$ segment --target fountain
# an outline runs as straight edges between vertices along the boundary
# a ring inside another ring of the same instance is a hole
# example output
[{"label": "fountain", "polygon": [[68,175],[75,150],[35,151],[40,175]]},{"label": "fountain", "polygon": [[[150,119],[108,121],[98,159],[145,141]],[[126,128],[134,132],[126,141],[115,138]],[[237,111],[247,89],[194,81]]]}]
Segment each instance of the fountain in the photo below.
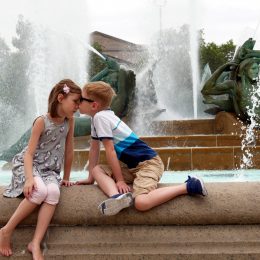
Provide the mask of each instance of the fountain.
[{"label": "fountain", "polygon": [[[260,127],[259,92],[259,76],[260,50],[254,50],[255,40],[249,38],[242,46],[238,48],[232,61],[229,62],[219,67],[205,83],[202,89],[202,92],[204,99],[203,103],[216,105],[221,110],[233,113],[239,120],[244,122],[246,130],[245,133],[245,137],[242,141],[241,149],[243,153],[241,168],[249,168],[253,166],[253,154],[251,146],[256,144],[255,129]],[[216,94],[218,96],[223,96],[223,99],[215,98]],[[236,125],[233,130],[236,131]],[[233,121],[237,125],[238,122]]]},{"label": "fountain", "polygon": [[[62,197],[44,241],[46,256],[55,258],[70,259],[76,258],[105,259],[119,258],[128,259],[172,259],[176,258],[211,259],[219,259],[220,254],[224,258],[245,258],[249,255],[258,259],[260,254],[259,246],[260,216],[258,194],[259,182],[206,183],[210,195],[205,199],[186,197],[180,197],[148,212],[143,213],[131,208],[125,210],[116,216],[105,218],[98,213],[97,206],[106,197],[95,185],[87,186],[75,186],[68,189],[62,187]],[[141,138],[155,149],[162,158],[167,171],[183,171],[209,170],[207,174],[211,174],[211,170],[231,170],[240,167],[242,154],[241,148],[240,127],[244,125],[232,115],[224,112],[219,113],[215,118],[200,119],[200,115],[193,111],[196,106],[192,93],[192,77],[191,64],[185,48],[181,45],[183,39],[172,38],[173,33],[185,37],[188,29],[184,27],[182,33],[169,30],[159,44],[166,44],[161,54],[156,47],[152,49],[149,67],[137,75],[138,99],[134,100],[138,105],[143,103],[143,107],[132,110],[142,117],[131,117],[131,123],[139,135],[150,134]],[[32,48],[35,59],[29,68],[30,76],[35,75],[29,80],[35,84],[28,84],[30,91],[36,91],[40,101],[45,90],[42,77],[38,77],[38,71],[46,71],[44,50],[50,51],[49,44],[56,36],[49,30],[47,35],[43,34],[33,42]],[[28,259],[29,255],[24,249],[31,237],[37,217],[36,212],[18,228],[14,237],[15,253],[14,259]],[[88,156],[88,136],[75,137],[74,170],[83,170]],[[19,197],[12,200],[0,197],[0,206],[2,214],[0,216],[0,226],[4,225],[20,202]],[[134,76],[132,72],[121,68],[116,64],[107,62],[109,66],[99,74],[92,80],[112,80],[107,76],[107,72],[127,74],[133,83]],[[256,138],[256,146],[251,167],[259,168],[259,142]],[[86,76],[73,61],[73,66],[81,72],[72,75],[73,80],[78,75],[78,82],[85,81]],[[71,49],[70,36],[61,34],[57,36]],[[56,63],[55,67],[71,69],[65,59],[60,67]],[[148,89],[140,88],[143,79],[147,80]],[[121,106],[120,111],[124,117],[129,110]],[[170,94],[174,88],[173,94],[180,103],[176,105]],[[65,55],[60,42],[58,55]],[[40,112],[45,108],[40,105],[33,110]],[[105,154],[102,150],[100,162],[105,162]],[[178,53],[179,64],[174,64],[173,60]],[[159,87],[165,83],[166,91],[160,91]],[[148,96],[150,100],[146,105],[142,98]],[[51,73],[47,73],[47,81],[49,86]],[[42,86],[41,91],[37,92],[34,86]],[[82,53],[85,59],[85,50],[78,46]],[[144,124],[137,125],[136,121],[141,119]],[[40,46],[40,51],[36,52],[35,45]],[[182,86],[182,92],[177,92],[178,86]],[[172,75],[170,66],[175,66]],[[180,72],[184,72],[186,77],[180,76]],[[130,98],[128,92],[124,99]],[[43,39],[47,39],[48,44],[44,43]],[[179,46],[175,50],[172,45]],[[0,187],[1,194],[4,187]],[[148,121],[157,118],[154,122]],[[159,186],[169,185],[164,183]],[[166,114],[172,116],[167,118]],[[140,115],[144,111],[148,112]]]}]

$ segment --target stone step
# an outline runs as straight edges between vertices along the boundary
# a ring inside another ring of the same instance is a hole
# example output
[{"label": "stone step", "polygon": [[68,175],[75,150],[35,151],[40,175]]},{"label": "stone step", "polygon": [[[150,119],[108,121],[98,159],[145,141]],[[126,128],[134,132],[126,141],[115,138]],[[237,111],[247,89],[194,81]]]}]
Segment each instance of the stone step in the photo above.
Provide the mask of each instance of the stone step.
[{"label": "stone step", "polygon": [[246,127],[245,124],[238,120],[235,114],[222,111],[217,114],[214,119],[202,119],[180,120],[158,121],[154,121],[149,127],[152,135],[181,135],[204,134],[239,134],[244,133]]},{"label": "stone step", "polygon": [[[151,259],[221,259],[240,259],[248,259],[249,255],[253,259],[259,259],[260,255],[260,225],[216,225],[194,226],[151,226],[129,225],[115,225],[101,226],[79,226],[55,227],[53,226],[49,228],[43,242],[43,249],[46,259]],[[13,247],[14,254],[11,259],[29,259],[30,255],[26,248],[34,231],[34,227],[20,227],[15,232],[13,239],[14,249]],[[1,260],[6,258],[0,257]]]},{"label": "stone step", "polygon": [[[123,210],[115,216],[106,217],[101,215],[96,206],[107,197],[102,192],[96,185],[61,187],[61,199],[54,214],[51,225],[47,232],[43,242],[44,251],[47,259],[190,259],[260,259],[260,215],[259,200],[260,196],[258,192],[260,185],[257,181],[240,183],[206,183],[209,194],[207,197],[191,196],[180,196],[164,204],[145,212],[139,212],[133,207]],[[11,259],[31,259],[30,255],[25,248],[31,240],[37,219],[37,210],[30,217],[26,218],[16,230],[12,239],[14,255]],[[8,199],[1,196],[4,188],[0,186],[0,227],[6,223],[20,203],[21,198]],[[159,187],[170,186],[160,184]],[[1,260],[6,258],[0,256]]]},{"label": "stone step", "polygon": [[[173,171],[178,170],[178,171],[187,170],[226,170],[239,169],[242,162],[244,152],[241,150],[241,146],[221,146],[217,147],[175,147],[153,148],[159,154],[163,161],[165,166],[165,170]],[[83,150],[79,149],[75,149],[74,151],[73,170],[83,170],[87,162],[89,154],[89,150],[87,149]],[[247,150],[253,154],[252,163],[252,169],[260,169],[260,146],[255,147],[245,147],[243,151]],[[101,149],[100,156],[100,163],[105,164],[106,160],[105,151]]]},{"label": "stone step", "polygon": [[190,120],[180,120],[158,121],[154,121],[149,127],[152,131],[154,136],[155,135],[182,135],[203,134],[214,134],[216,133],[215,126],[215,119],[192,119]]},{"label": "stone step", "polygon": [[[151,147],[205,147],[226,146],[241,146],[241,141],[242,143],[243,136],[237,135],[233,135],[225,134],[223,135],[180,135],[158,136],[141,136],[140,139],[147,143]],[[74,140],[74,145],[75,149],[85,149],[89,148],[90,140],[90,136],[83,136],[81,137],[76,137]],[[260,145],[259,137],[257,134],[256,139],[256,145]]]}]

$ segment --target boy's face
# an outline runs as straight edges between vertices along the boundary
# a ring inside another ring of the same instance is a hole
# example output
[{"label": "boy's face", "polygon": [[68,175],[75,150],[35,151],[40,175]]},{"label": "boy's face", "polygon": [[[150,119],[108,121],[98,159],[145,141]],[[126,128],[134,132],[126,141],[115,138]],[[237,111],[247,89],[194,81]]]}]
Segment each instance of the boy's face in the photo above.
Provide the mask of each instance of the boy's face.
[{"label": "boy's face", "polygon": [[83,92],[82,95],[81,100],[80,98],[79,110],[81,114],[85,114],[91,116],[95,115],[97,108],[97,103],[92,99],[88,97],[86,93]]}]

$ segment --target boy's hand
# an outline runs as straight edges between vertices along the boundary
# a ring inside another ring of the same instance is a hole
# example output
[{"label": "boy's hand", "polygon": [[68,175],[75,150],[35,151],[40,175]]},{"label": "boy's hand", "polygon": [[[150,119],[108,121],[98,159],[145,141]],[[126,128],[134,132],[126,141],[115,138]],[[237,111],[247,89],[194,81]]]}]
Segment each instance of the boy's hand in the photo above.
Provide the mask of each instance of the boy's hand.
[{"label": "boy's hand", "polygon": [[116,185],[119,193],[126,193],[131,191],[131,188],[123,181],[120,181],[116,182]]},{"label": "boy's hand", "polygon": [[75,183],[76,182],[72,182],[68,180],[62,180],[62,181],[61,185],[64,186],[69,187],[74,185]]},{"label": "boy's hand", "polygon": [[94,180],[88,178],[86,179],[77,181],[76,184],[77,185],[89,185],[94,184]]},{"label": "boy's hand", "polygon": [[37,190],[37,186],[33,178],[30,178],[26,180],[25,183],[23,190],[24,195],[28,200],[31,195],[33,190],[33,189]]}]

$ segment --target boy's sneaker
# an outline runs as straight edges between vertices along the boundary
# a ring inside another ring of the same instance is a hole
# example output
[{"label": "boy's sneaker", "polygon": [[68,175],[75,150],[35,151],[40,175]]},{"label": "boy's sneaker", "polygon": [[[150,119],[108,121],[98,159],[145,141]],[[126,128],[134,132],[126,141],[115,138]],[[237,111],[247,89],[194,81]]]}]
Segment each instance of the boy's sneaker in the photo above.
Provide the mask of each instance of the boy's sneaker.
[{"label": "boy's sneaker", "polygon": [[195,177],[192,177],[188,176],[188,178],[185,182],[187,183],[187,191],[189,195],[199,195],[206,196],[208,194],[204,184],[203,180]]},{"label": "boy's sneaker", "polygon": [[102,202],[98,207],[98,208],[103,215],[112,216],[110,215],[115,215],[123,209],[128,207],[132,205],[133,204],[133,200],[132,193],[130,192],[122,194],[121,194],[115,198],[110,198]]}]

